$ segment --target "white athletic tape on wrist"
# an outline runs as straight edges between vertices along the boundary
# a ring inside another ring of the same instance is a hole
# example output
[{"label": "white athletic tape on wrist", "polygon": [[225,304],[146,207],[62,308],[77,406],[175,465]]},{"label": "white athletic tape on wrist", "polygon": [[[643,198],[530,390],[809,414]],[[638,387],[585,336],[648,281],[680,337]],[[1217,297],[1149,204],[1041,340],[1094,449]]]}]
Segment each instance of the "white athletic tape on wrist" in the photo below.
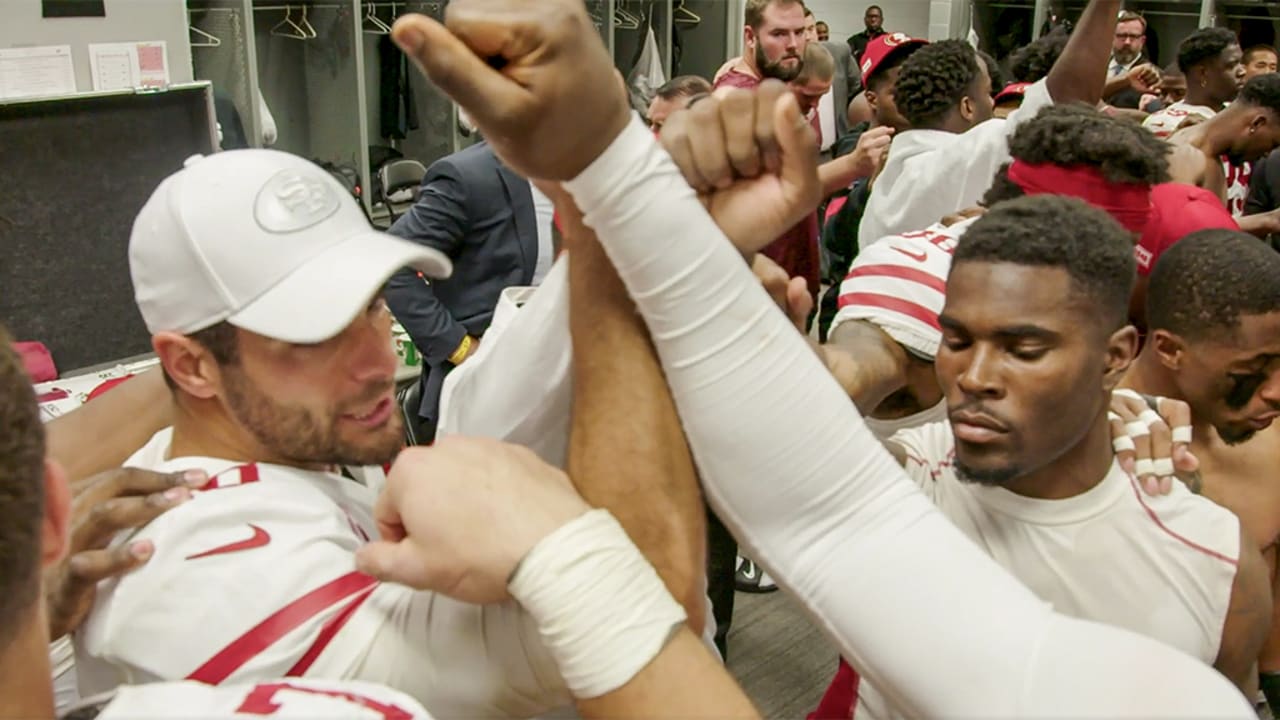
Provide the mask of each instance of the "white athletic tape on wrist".
[{"label": "white athletic tape on wrist", "polygon": [[1122,388],[1113,390],[1113,395],[1118,395],[1145,403],[1146,403],[1145,399],[1136,391],[1126,388]]},{"label": "white athletic tape on wrist", "polygon": [[1126,424],[1126,433],[1130,438],[1135,438],[1147,436],[1150,434],[1150,430],[1147,424],[1141,421],[1134,421]]},{"label": "white athletic tape on wrist", "polygon": [[1168,458],[1159,458],[1152,461],[1154,474],[1160,477],[1166,477],[1175,475],[1175,469],[1172,459]]},{"label": "white athletic tape on wrist", "polygon": [[1171,428],[1171,435],[1172,442],[1177,443],[1184,443],[1189,444],[1192,440],[1192,427],[1188,425]]},{"label": "white athletic tape on wrist", "polygon": [[657,656],[686,618],[684,608],[674,600],[659,577],[611,514],[599,509],[584,514],[544,538],[526,555],[508,585],[509,591],[536,621],[543,642],[553,655],[571,693],[578,699],[597,698],[626,684]]},{"label": "white athletic tape on wrist", "polygon": [[1139,477],[1155,474],[1154,470],[1155,466],[1152,460],[1146,458],[1135,461],[1135,474]]},{"label": "white athletic tape on wrist", "polygon": [[1125,435],[1114,438],[1112,442],[1115,453],[1127,452],[1131,452],[1136,450],[1135,444],[1132,438],[1126,435]]},{"label": "white athletic tape on wrist", "polygon": [[1149,427],[1155,424],[1162,423],[1164,422],[1163,418],[1156,412],[1150,409],[1145,409],[1139,414],[1138,419]]}]

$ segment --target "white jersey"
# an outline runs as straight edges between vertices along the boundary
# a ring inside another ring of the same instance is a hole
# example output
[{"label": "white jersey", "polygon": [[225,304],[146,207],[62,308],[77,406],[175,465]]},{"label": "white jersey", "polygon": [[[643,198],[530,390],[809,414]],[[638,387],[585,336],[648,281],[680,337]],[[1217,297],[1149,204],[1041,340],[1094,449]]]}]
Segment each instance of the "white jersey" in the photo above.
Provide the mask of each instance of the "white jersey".
[{"label": "white jersey", "polygon": [[[855,259],[840,288],[839,309],[832,323],[832,331],[848,321],[865,321],[874,324],[914,355],[931,362],[935,359],[942,334],[937,318],[945,305],[945,285],[958,239],[978,218],[973,218],[948,226],[939,223],[925,230],[888,237],[863,249]],[[884,441],[900,430],[946,419],[945,399],[934,406],[908,416],[894,419],[863,418],[877,439]]]},{"label": "white jersey", "polygon": [[1143,122],[1143,126],[1160,138],[1169,138],[1186,121],[1188,117],[1195,116],[1205,120],[1210,119],[1215,116],[1217,112],[1206,106],[1189,104],[1185,100],[1176,102],[1148,116]]},{"label": "white jersey", "polygon": [[839,309],[832,323],[831,332],[847,321],[864,320],[876,325],[913,354],[931,361],[935,358],[941,337],[938,317],[945,303],[945,287],[957,241],[974,222],[975,218],[948,226],[938,223],[924,230],[886,237],[860,251],[840,287]]},{"label": "white jersey", "polygon": [[1249,194],[1252,169],[1252,163],[1232,164],[1228,158],[1222,157],[1223,167],[1226,183],[1226,205],[1233,218],[1237,220],[1245,215],[1246,202]]},{"label": "white jersey", "polygon": [[919,129],[902,132],[893,139],[885,167],[877,179],[859,228],[858,243],[862,249],[889,236],[928,227],[947,215],[976,205],[991,186],[996,171],[1010,160],[1008,141],[1020,124],[1034,118],[1041,109],[1054,103],[1045,81],[1041,80],[1027,88],[1022,105],[1005,119],[993,118],[961,134],[937,130]]},{"label": "white jersey", "polygon": [[[1143,126],[1154,133],[1157,137],[1166,138],[1171,137],[1188,117],[1194,116],[1207,120],[1213,118],[1217,113],[1209,107],[1189,104],[1184,101],[1180,101],[1151,115],[1143,121]],[[1245,163],[1236,166],[1224,155],[1221,159],[1226,187],[1226,205],[1233,217],[1238,219],[1243,216],[1248,195],[1251,176],[1251,164]]]},{"label": "white jersey", "polygon": [[315,720],[430,720],[431,716],[412,698],[387,688],[363,682],[320,681],[291,678],[246,685],[212,686],[194,682],[159,683],[135,686],[122,686],[105,697],[89,699],[62,715],[63,720],[136,720],[189,717],[205,720],[275,717]]},{"label": "white jersey", "polygon": [[190,501],[169,511],[126,539],[152,539],[156,552],[145,566],[100,586],[93,610],[75,638],[81,694],[85,696],[122,685],[189,679],[211,684],[251,682],[266,678],[303,677],[362,680],[386,685],[409,694],[439,716],[527,717],[569,704],[571,700],[532,618],[512,603],[478,606],[392,584],[381,584],[355,570],[354,551],[378,533],[372,517],[373,491],[341,475],[263,464],[241,465],[224,460],[194,457],[167,459],[171,433],[165,429],[125,464],[161,471],[201,468],[214,479]]},{"label": "white jersey", "polygon": [[[946,422],[903,431],[892,439],[906,452],[905,470],[946,517],[994,560],[1062,614],[1125,628],[1166,643],[1212,666],[1217,656],[1236,572],[1240,537],[1239,520],[1229,511],[1191,492],[1178,482],[1169,496],[1147,497],[1116,463],[1101,483],[1081,496],[1053,501],[1028,498],[1001,488],[959,482],[953,468],[955,438]],[[855,717],[888,718],[896,715],[875,689],[862,682]]]}]

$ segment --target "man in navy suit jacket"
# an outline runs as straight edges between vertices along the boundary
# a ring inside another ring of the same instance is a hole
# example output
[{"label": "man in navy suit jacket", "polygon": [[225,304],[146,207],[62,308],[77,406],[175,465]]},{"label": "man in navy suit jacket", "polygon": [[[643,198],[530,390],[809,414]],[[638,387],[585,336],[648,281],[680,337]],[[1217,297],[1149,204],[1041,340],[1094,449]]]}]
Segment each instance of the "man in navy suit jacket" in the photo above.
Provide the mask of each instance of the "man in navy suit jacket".
[{"label": "man in navy suit jacket", "polygon": [[552,252],[549,226],[540,248],[537,212],[530,183],[502,164],[487,143],[482,142],[434,162],[427,171],[417,203],[389,229],[389,233],[438,249],[453,259],[453,276],[428,284],[412,270],[403,269],[389,280],[385,294],[392,312],[410,336],[424,360],[418,440],[427,443],[434,437],[441,386],[448,372],[473,354],[489,325],[503,288],[535,284],[535,271],[550,267]]}]

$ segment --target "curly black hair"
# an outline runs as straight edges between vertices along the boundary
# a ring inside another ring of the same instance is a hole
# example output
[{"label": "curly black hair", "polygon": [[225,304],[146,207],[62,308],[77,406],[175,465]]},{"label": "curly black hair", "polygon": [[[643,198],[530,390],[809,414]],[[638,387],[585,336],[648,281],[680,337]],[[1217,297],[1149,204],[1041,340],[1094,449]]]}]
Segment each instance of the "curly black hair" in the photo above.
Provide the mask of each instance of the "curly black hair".
[{"label": "curly black hair", "polygon": [[1110,216],[1078,199],[1051,195],[1040,195],[1012,200],[993,209],[971,225],[958,242],[953,258],[953,267],[965,262],[1006,263],[1023,266],[1061,268],[1067,272],[1077,290],[1089,300],[1096,312],[1090,314],[1103,323],[1099,330],[1109,334],[1126,324],[1129,302],[1136,271],[1131,236]]},{"label": "curly black hair", "polygon": [[1241,90],[1237,98],[1237,104],[1247,105],[1269,109],[1278,116],[1280,116],[1280,73],[1269,73],[1262,75],[1256,76],[1248,81]]},{"label": "curly black hair", "polygon": [[926,128],[935,125],[972,92],[980,74],[978,55],[965,40],[944,40],[922,47],[904,62],[895,89],[895,101],[899,110],[913,127]]},{"label": "curly black hair", "polygon": [[1216,58],[1230,46],[1239,44],[1237,37],[1232,31],[1225,28],[1210,27],[1200,29],[1188,36],[1179,46],[1177,58],[1178,65],[1184,74],[1190,73],[1191,69],[1202,63]]},{"label": "curly black hair", "polygon": [[1052,67],[1064,50],[1070,38],[1069,34],[1060,27],[1029,44],[1014,51],[1009,58],[1009,70],[1016,83],[1034,83],[1047,76]]},{"label": "curly black hair", "polygon": [[1147,294],[1147,319],[1150,332],[1163,329],[1189,339],[1225,336],[1237,330],[1242,316],[1280,312],[1280,255],[1253,236],[1237,231],[1214,229],[1192,233],[1174,244],[1159,257],[1151,274]]},{"label": "curly black hair", "polygon": [[[1138,124],[1110,117],[1084,104],[1072,104],[1044,107],[1034,118],[1019,127],[1009,141],[1010,154],[1014,158],[1028,163],[1064,166],[1094,166],[1111,182],[1155,185],[1169,181],[1169,145]],[[1024,195],[1023,189],[1008,178],[1009,164],[1005,164],[997,172],[981,203],[987,207]]]}]

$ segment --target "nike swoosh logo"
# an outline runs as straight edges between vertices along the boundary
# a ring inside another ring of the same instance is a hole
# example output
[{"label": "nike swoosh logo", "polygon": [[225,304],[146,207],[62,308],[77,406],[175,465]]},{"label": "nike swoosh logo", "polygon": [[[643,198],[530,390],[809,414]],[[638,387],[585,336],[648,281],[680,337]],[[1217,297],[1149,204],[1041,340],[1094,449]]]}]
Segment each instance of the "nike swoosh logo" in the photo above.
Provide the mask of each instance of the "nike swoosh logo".
[{"label": "nike swoosh logo", "polygon": [[900,248],[895,247],[890,249],[892,249],[920,263],[926,262],[928,258],[927,254],[924,252],[910,252]]},{"label": "nike swoosh logo", "polygon": [[249,528],[253,530],[253,535],[248,539],[223,545],[204,552],[188,556],[185,560],[192,560],[217,555],[254,549],[268,545],[271,540],[270,534],[256,525],[248,524]]}]

